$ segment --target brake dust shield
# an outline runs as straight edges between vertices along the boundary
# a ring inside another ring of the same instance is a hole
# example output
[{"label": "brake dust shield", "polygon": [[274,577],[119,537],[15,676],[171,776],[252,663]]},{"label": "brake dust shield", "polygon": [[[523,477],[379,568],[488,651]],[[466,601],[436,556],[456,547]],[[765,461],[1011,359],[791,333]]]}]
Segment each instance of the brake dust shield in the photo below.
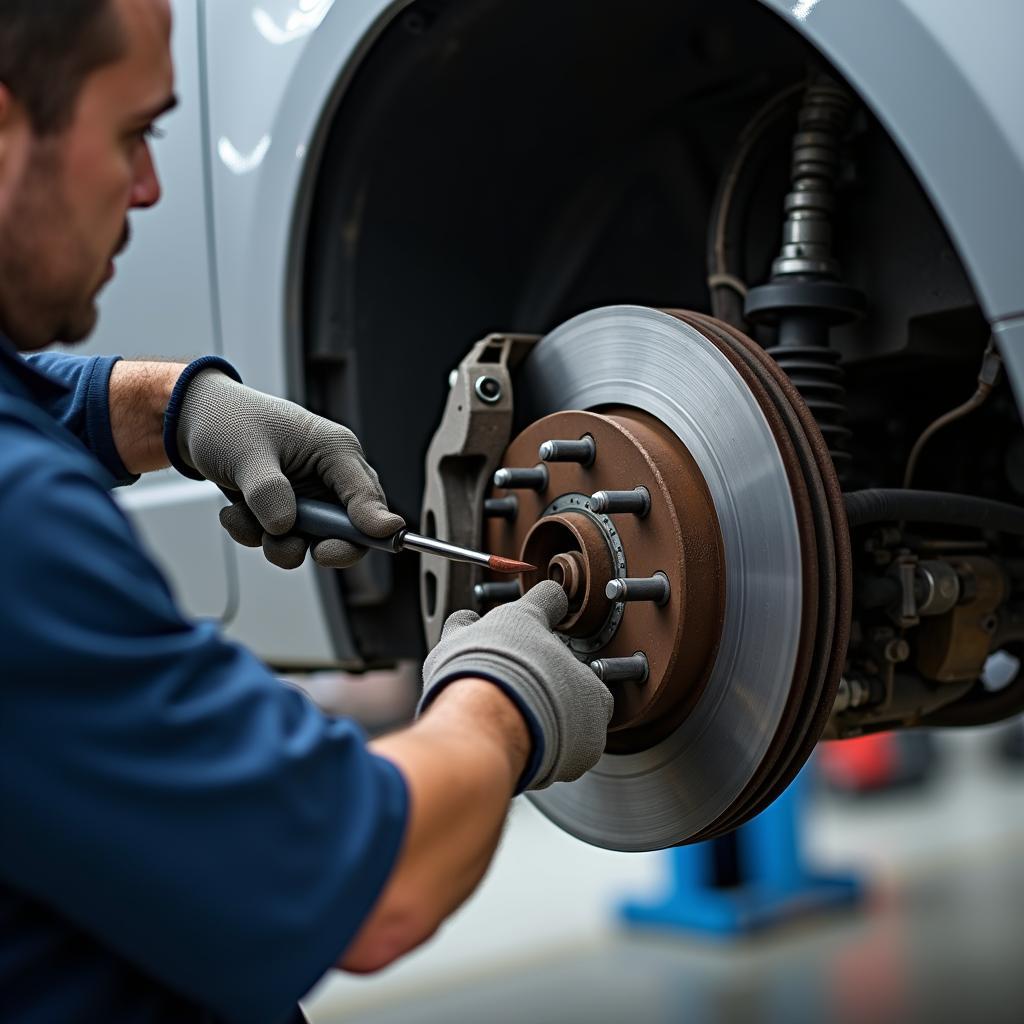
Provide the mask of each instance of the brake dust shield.
[{"label": "brake dust shield", "polygon": [[[477,478],[461,492],[516,499],[516,514],[484,518],[482,500],[472,519],[474,536],[449,538],[540,565],[534,583],[558,563],[558,579],[571,575],[571,612],[558,629],[581,661],[646,654],[650,672],[644,680],[610,684],[617,703],[604,756],[582,779],[529,795],[543,813],[565,830],[592,844],[622,851],[652,850],[705,839],[730,831],[767,806],[795,776],[818,740],[835,696],[846,648],[850,603],[848,530],[835,471],[812,416],[786,377],[756,344],[732,327],[701,314],[623,306],[582,313],[534,344],[506,379],[515,396],[514,426],[464,465]],[[594,462],[548,462],[546,487],[505,491],[484,483],[496,466],[532,467],[543,440],[594,438]],[[618,602],[605,597],[606,582],[617,577],[644,578],[663,573],[671,596],[666,602]],[[590,496],[601,490],[632,490],[640,486],[651,496],[647,515],[595,512]],[[428,637],[461,601],[437,591],[427,578],[443,569],[425,558],[422,574]],[[461,392],[450,400],[441,433],[471,437],[472,411]],[[451,480],[453,461],[436,450],[427,476],[437,481],[442,463]],[[436,515],[428,493],[423,522]]]}]

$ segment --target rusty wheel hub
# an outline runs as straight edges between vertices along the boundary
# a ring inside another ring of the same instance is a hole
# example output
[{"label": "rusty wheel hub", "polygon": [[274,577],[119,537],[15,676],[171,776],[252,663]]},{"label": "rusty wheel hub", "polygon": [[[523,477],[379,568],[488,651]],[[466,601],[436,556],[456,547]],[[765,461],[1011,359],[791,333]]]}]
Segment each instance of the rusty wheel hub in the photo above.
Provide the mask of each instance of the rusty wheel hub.
[{"label": "rusty wheel hub", "polygon": [[[496,496],[515,494],[519,507],[513,520],[490,520],[486,538],[493,551],[515,551],[539,568],[523,580],[527,588],[548,577],[563,583],[570,599],[570,616],[558,627],[581,659],[624,658],[643,651],[650,667],[647,679],[615,686],[616,708],[609,730],[609,752],[640,750],[669,736],[697,701],[708,679],[718,645],[724,608],[724,572],[722,542],[711,497],[693,458],[662,424],[646,413],[619,406],[595,412],[559,412],[534,422],[513,441],[506,453],[506,465],[531,465],[542,444],[549,439],[593,438],[596,457],[589,466],[575,462],[547,462],[547,485],[541,490],[494,491]],[[606,597],[607,584],[614,578],[646,579],[663,573],[668,583],[668,600],[616,601]],[[643,488],[650,499],[646,515],[595,513],[591,497],[595,492]]]}]

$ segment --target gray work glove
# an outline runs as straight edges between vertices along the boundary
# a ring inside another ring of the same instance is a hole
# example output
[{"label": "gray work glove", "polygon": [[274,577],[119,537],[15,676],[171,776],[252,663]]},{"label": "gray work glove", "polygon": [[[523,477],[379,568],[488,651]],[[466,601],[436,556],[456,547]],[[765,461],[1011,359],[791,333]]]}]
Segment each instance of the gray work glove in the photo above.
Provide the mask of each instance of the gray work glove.
[{"label": "gray work glove", "polygon": [[[309,544],[302,537],[290,534],[296,519],[296,495],[338,501],[345,506],[354,525],[374,538],[389,536],[406,525],[402,517],[390,511],[376,473],[365,460],[360,442],[348,428],[312,413],[295,404],[241,385],[216,369],[202,370],[187,386],[178,420],[176,438],[182,460],[205,478],[227,489],[240,492],[243,497],[220,511],[221,523],[236,542],[253,548],[262,545],[267,560],[287,570],[302,564]],[[334,568],[350,567],[364,555],[366,550],[341,539],[322,539],[313,546],[313,557],[319,564]]]},{"label": "gray work glove", "polygon": [[552,630],[567,614],[568,602],[563,589],[553,581],[543,581],[518,600],[491,610],[482,618],[472,611],[456,611],[446,622],[439,642],[423,664],[424,690],[419,709],[421,713],[443,687],[458,678],[479,677],[502,683],[535,719],[543,741],[543,756],[535,774],[524,782],[524,789],[541,789],[559,781],[574,781],[596,764],[605,747],[607,726],[613,711],[612,696],[590,667],[580,662]]}]

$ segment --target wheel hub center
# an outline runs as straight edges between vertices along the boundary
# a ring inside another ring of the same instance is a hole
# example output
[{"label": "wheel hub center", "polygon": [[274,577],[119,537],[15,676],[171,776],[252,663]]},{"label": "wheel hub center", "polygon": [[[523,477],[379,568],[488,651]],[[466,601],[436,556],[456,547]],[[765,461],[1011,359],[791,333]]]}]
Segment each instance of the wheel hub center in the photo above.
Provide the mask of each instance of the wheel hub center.
[{"label": "wheel hub center", "polygon": [[[571,510],[563,512],[550,512],[534,522],[523,544],[524,559],[539,568],[524,574],[523,585],[528,589],[545,579],[553,579],[563,587],[569,600],[569,614],[558,626],[559,632],[575,640],[586,640],[602,634],[614,610],[605,593],[607,583],[625,563],[620,559],[618,564],[614,563],[608,539],[591,516],[582,511]],[[555,504],[565,504],[565,498],[587,499],[582,495],[567,495]],[[582,653],[586,653],[586,648],[576,648]]]},{"label": "wheel hub center", "polygon": [[[486,535],[490,550],[515,553],[538,568],[523,577],[524,588],[550,578],[562,584],[569,598],[569,613],[558,629],[581,660],[629,658],[642,651],[650,668],[643,679],[613,684],[616,707],[609,729],[608,751],[621,753],[646,748],[671,732],[694,706],[708,678],[719,640],[724,605],[724,571],[721,539],[711,497],[695,463],[679,440],[653,417],[636,409],[613,407],[597,412],[559,412],[530,424],[505,451],[505,467],[534,467],[544,442],[561,441],[553,450],[579,451],[577,460],[543,462],[546,472],[527,477],[532,486],[494,490],[494,497],[515,496],[518,510],[512,519],[490,519]],[[612,599],[607,592],[609,581],[632,579],[644,584],[656,578],[664,583],[665,599]],[[624,492],[643,494],[646,503],[631,512],[595,512],[593,497],[598,491]],[[578,443],[591,438],[592,447]]]}]

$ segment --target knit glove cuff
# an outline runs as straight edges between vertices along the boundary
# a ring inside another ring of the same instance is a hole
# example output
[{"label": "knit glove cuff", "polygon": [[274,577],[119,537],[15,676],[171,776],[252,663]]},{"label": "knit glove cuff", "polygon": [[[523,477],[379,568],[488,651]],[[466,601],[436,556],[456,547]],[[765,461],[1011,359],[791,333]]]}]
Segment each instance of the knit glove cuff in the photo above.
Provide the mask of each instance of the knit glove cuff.
[{"label": "knit glove cuff", "polygon": [[198,374],[207,369],[212,369],[220,371],[238,383],[242,382],[241,377],[233,365],[223,358],[213,355],[206,355],[195,360],[187,365],[177,380],[164,414],[163,423],[163,444],[170,463],[177,471],[189,479],[200,480],[206,479],[185,461],[181,452],[178,439],[179,420],[185,396],[191,383]]},{"label": "knit glove cuff", "polygon": [[459,678],[474,677],[492,680],[530,714],[523,714],[543,738],[537,765],[526,782],[527,788],[540,789],[559,781],[574,781],[597,763],[605,747],[607,726],[615,706],[609,691],[588,666],[580,662],[553,629],[564,617],[568,602],[559,584],[545,580],[515,602],[494,609],[482,618],[469,610],[457,611],[447,619],[440,640],[424,662],[424,692],[420,707],[421,713],[444,686]]},{"label": "knit glove cuff", "polygon": [[558,720],[549,698],[538,692],[529,675],[519,670],[506,657],[498,657],[487,651],[468,651],[444,665],[442,672],[426,687],[417,709],[417,715],[421,715],[444,688],[451,683],[466,678],[481,678],[497,686],[514,703],[526,722],[532,741],[532,754],[517,787],[517,793],[530,789],[544,788],[554,781],[552,773],[560,743]]}]

